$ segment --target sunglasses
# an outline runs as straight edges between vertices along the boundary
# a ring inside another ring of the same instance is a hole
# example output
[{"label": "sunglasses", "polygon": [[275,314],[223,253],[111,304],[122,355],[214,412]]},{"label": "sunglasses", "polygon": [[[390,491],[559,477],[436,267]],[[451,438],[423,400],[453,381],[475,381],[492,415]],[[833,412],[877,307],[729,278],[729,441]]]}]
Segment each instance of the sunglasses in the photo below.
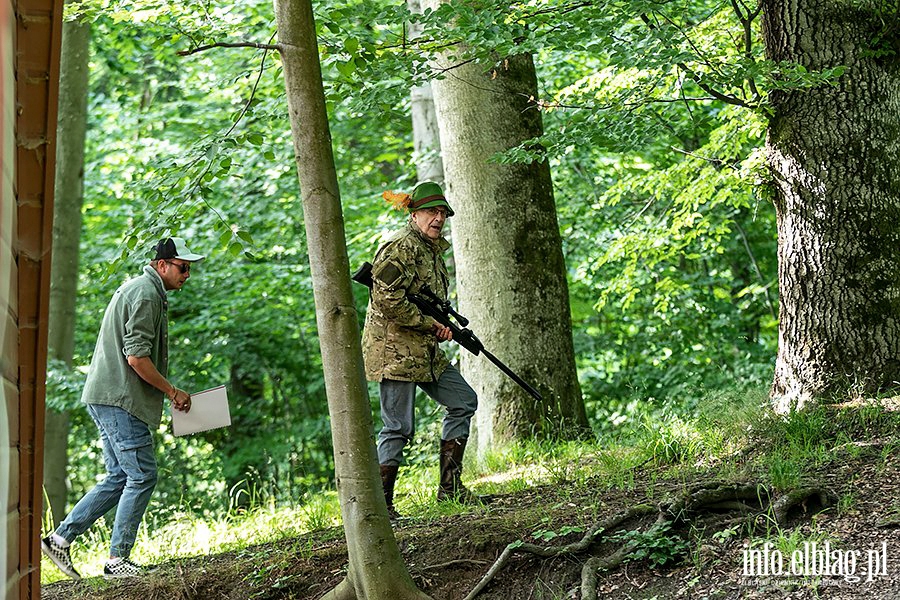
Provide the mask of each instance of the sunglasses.
[{"label": "sunglasses", "polygon": [[179,268],[181,274],[189,273],[191,267],[190,263],[175,263],[169,260],[165,260],[166,263],[173,265]]}]

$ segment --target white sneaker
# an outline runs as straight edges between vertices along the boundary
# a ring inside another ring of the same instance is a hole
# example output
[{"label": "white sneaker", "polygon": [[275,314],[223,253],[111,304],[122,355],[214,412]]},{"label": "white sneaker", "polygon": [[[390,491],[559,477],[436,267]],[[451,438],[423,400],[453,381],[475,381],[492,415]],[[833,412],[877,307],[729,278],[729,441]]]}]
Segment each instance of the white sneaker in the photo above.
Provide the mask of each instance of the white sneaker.
[{"label": "white sneaker", "polygon": [[41,548],[43,553],[66,575],[75,580],[80,580],[81,576],[76,570],[71,559],[69,547],[63,547],[57,544],[51,535],[41,539]]},{"label": "white sneaker", "polygon": [[104,577],[108,579],[139,577],[147,573],[147,569],[133,562],[126,558],[113,562],[107,562],[104,567]]}]

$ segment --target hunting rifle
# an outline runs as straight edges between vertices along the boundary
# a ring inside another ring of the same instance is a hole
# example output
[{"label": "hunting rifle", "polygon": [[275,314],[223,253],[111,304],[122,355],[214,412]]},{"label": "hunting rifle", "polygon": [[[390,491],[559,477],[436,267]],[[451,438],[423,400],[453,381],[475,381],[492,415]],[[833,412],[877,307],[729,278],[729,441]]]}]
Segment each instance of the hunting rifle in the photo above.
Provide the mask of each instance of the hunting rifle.
[{"label": "hunting rifle", "polygon": [[[407,294],[408,299],[424,313],[452,331],[452,339],[476,356],[482,354],[523,389],[538,401],[542,401],[542,395],[484,347],[482,343],[471,330],[467,328],[469,321],[453,309],[448,300],[442,300],[425,285],[417,294]],[[371,263],[365,261],[360,268],[350,277],[355,281],[367,287],[371,290],[373,285]]]}]

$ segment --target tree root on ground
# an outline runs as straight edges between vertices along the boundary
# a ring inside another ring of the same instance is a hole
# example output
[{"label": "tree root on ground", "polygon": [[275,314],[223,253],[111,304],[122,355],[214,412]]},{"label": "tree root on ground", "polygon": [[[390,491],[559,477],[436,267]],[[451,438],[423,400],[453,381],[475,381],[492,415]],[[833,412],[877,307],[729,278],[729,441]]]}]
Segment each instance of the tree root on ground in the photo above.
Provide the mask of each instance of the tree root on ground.
[{"label": "tree root on ground", "polygon": [[835,504],[838,500],[837,496],[833,491],[822,488],[799,488],[777,498],[772,504],[775,520],[780,525],[787,523],[796,508],[801,508],[803,513],[813,511],[818,512]]},{"label": "tree root on ground", "polygon": [[[545,558],[582,553],[604,537],[609,541],[609,533],[636,520],[646,521],[646,517],[656,513],[657,518],[641,535],[646,538],[661,534],[670,528],[715,513],[725,516],[737,512],[740,516],[717,519],[719,526],[731,527],[748,524],[761,515],[768,514],[780,525],[785,525],[801,509],[803,514],[824,510],[837,502],[837,496],[829,489],[813,487],[800,488],[776,497],[767,487],[757,484],[715,484],[698,486],[682,490],[680,494],[657,505],[642,504],[631,507],[591,526],[579,541],[559,546],[547,546],[517,541],[509,544],[465,599],[472,600],[485,588],[517,553],[526,553]],[[641,545],[637,538],[631,538],[621,544],[616,551],[606,557],[591,557],[583,565],[581,575],[581,600],[596,600],[599,573],[619,566]]]},{"label": "tree root on ground", "polygon": [[450,567],[461,566],[483,565],[488,563],[487,561],[472,559],[457,559],[441,563],[419,567],[417,571],[442,570]]}]

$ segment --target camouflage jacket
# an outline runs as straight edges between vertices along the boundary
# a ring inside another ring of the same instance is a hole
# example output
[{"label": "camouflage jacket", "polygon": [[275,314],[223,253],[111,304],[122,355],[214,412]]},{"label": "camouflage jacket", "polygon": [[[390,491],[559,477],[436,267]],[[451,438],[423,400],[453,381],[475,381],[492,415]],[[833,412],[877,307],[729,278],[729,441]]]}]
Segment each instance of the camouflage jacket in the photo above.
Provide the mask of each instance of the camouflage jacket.
[{"label": "camouflage jacket", "polygon": [[449,276],[442,254],[450,245],[444,238],[433,241],[422,234],[414,224],[410,223],[380,247],[373,262],[373,282],[363,335],[363,349],[367,379],[374,381],[385,379],[420,382],[436,381],[449,364],[432,329],[433,319],[425,315],[407,299],[407,294],[416,292],[426,285],[440,298],[447,299]]}]

